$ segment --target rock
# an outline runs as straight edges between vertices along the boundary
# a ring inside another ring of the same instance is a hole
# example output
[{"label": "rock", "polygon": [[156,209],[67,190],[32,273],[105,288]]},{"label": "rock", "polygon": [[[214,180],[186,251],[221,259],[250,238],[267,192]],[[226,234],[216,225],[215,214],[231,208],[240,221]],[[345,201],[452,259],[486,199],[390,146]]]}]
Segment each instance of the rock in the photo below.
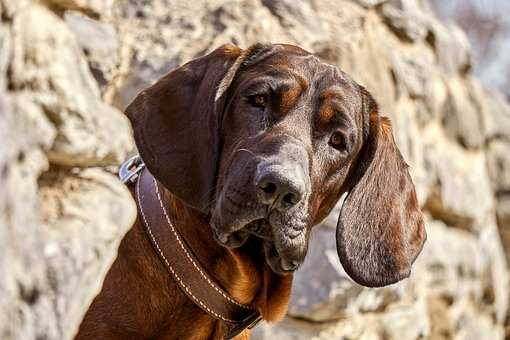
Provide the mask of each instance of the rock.
[{"label": "rock", "polygon": [[[10,36],[8,31],[6,27],[0,25],[0,91],[5,89],[7,84],[6,83],[6,77],[2,76],[6,74],[10,56],[12,52],[11,47]],[[0,15],[1,18],[1,12]]]},{"label": "rock", "polygon": [[50,6],[55,10],[59,11],[72,10],[81,12],[84,14],[94,18],[103,17],[108,17],[111,13],[111,11],[114,0],[43,0],[43,2]]},{"label": "rock", "polygon": [[[157,80],[161,76],[182,63],[201,55],[225,43],[233,43],[245,47],[257,42],[279,41],[284,42],[294,41],[286,32],[278,18],[272,15],[269,9],[257,1],[234,2],[222,1],[211,4],[203,0],[178,4],[168,0],[157,0],[147,3],[131,0],[115,3],[115,14],[122,40],[126,42],[128,50],[121,56],[120,77],[114,83],[108,93],[111,102],[121,109],[125,108],[140,90]],[[168,12],[169,6],[175,9]]]},{"label": "rock", "polygon": [[253,330],[250,340],[270,340],[274,339],[283,340],[292,340],[313,339],[323,330],[331,328],[331,324],[312,323],[288,317],[276,325],[263,322]]},{"label": "rock", "polygon": [[[501,284],[507,286],[508,273],[504,263],[499,262],[497,253],[501,248],[494,224],[488,228],[489,232],[479,238],[466,231],[449,228],[440,222],[427,221],[428,239],[409,279],[385,289],[400,289],[399,302],[384,305],[379,309],[361,310],[345,316],[338,322],[307,323],[302,321],[302,314],[299,321],[289,318],[280,325],[263,324],[255,333],[254,339],[285,339],[286,335],[290,339],[413,339],[426,338],[435,339],[448,334],[458,334],[466,339],[485,338],[502,339],[503,329],[500,324],[501,312],[506,310],[508,304],[507,287],[499,287]],[[481,327],[472,327],[472,323],[464,322],[474,317],[480,317]],[[326,262],[327,255],[321,258],[313,257],[315,265],[320,267],[322,262]],[[308,297],[317,292],[306,291]],[[335,297],[332,295],[331,305],[335,305]],[[308,276],[308,280],[316,280],[315,276]],[[497,315],[497,320],[492,319],[492,315]],[[311,274],[305,270],[302,275]],[[299,290],[293,293],[299,295]],[[495,252],[487,250],[493,248]],[[325,273],[321,271],[319,276]]]},{"label": "rock", "polygon": [[[40,180],[39,197],[40,201],[45,202],[41,212],[41,219],[46,232],[46,241],[42,250],[47,267],[46,272],[50,281],[49,294],[53,294],[54,313],[61,316],[58,320],[60,337],[66,339],[72,338],[85,311],[83,307],[88,305],[100,290],[102,286],[102,279],[105,275],[116,256],[116,251],[120,241],[119,235],[123,235],[134,222],[136,215],[136,208],[126,187],[118,181],[116,177],[97,169],[89,169],[80,172],[62,173],[52,173],[45,176]],[[89,289],[79,289],[85,286]]]},{"label": "rock", "polygon": [[434,18],[427,18],[427,25],[429,32],[427,38],[428,42],[434,50],[437,56],[438,63],[442,70],[448,75],[456,74],[458,72],[464,74],[470,71],[472,67],[473,59],[470,49],[470,44],[464,32],[457,26],[451,23],[442,23]]},{"label": "rock", "polygon": [[119,46],[116,32],[113,24],[91,19],[68,11],[65,16],[65,20],[67,25],[72,31],[76,37],[77,41],[87,58],[92,74],[102,90],[112,81],[113,72],[119,60]]},{"label": "rock", "polygon": [[[355,315],[359,313],[380,310],[389,304],[399,299],[399,289],[386,288],[382,289],[367,289],[353,282],[344,271],[339,261],[336,248],[335,228],[320,226],[314,230],[305,263],[295,275],[293,283],[293,292],[289,309],[289,316],[320,322],[329,321]],[[335,219],[339,219],[337,213]]]},{"label": "rock", "polygon": [[316,53],[322,59],[341,68],[369,90],[378,102],[381,114],[391,117],[395,139],[410,168],[420,203],[427,218],[428,240],[408,279],[385,288],[371,289],[359,286],[348,279],[337,258],[334,234],[341,202],[313,233],[309,253],[303,266],[296,274],[288,318],[280,325],[263,325],[255,330],[254,339],[416,339],[502,339],[509,295],[507,262],[501,240],[510,255],[510,197],[508,189],[508,154],[510,139],[510,106],[499,93],[485,88],[471,74],[472,57],[465,34],[455,26],[438,21],[424,0],[305,0],[298,3],[288,0],[141,1],[51,0],[0,0],[0,133],[3,145],[0,149],[0,339],[71,339],[90,301],[97,292],[124,232],[130,227],[135,211],[129,192],[104,167],[118,164],[133,147],[129,123],[115,107],[123,109],[139,91],[172,69],[225,43],[234,43],[243,48],[260,41],[294,43]]},{"label": "rock", "polygon": [[[116,155],[120,157],[131,144],[129,125],[120,113],[102,102],[83,56],[63,22],[46,8],[28,1],[5,2],[1,0],[2,18],[0,25],[0,133],[2,140],[0,151],[0,279],[0,338],[5,340],[18,339],[71,339],[87,307],[100,287],[107,270],[115,257],[119,241],[134,220],[136,210],[130,194],[116,177],[100,169],[82,170],[75,166],[114,163],[101,155],[89,163],[84,154],[56,152],[69,143],[58,139],[70,138],[77,148],[85,146],[91,133],[96,136],[87,153]],[[108,126],[110,122],[115,129],[108,138],[98,138],[105,133],[102,125]],[[74,170],[59,170],[55,163],[74,165]],[[69,163],[53,161],[53,156],[59,153]],[[114,140],[118,135],[126,145],[118,145]],[[75,132],[65,131],[69,126],[76,128]],[[79,120],[88,123],[88,127],[78,124]],[[81,158],[76,162],[69,162],[74,157]]]},{"label": "rock", "polygon": [[[497,214],[498,222],[499,226],[503,229],[502,234],[503,232],[504,236],[508,235],[510,231],[510,194],[503,194],[498,197],[497,208]],[[509,244],[510,240],[509,238],[509,242],[504,242],[505,245]],[[506,236],[505,239],[506,241]]]},{"label": "rock", "polygon": [[503,95],[503,94],[497,91],[486,89],[482,89],[485,99],[486,97],[487,108],[483,115],[483,124],[488,139],[503,139],[510,143],[510,105]]},{"label": "rock", "polygon": [[[62,21],[46,9],[38,5],[33,5],[25,8],[16,16],[13,25],[14,44],[18,47],[14,50],[12,64],[12,83],[15,90],[31,90],[34,102],[41,106],[48,117],[58,127],[58,134],[48,157],[52,163],[68,166],[90,166],[118,164],[126,157],[127,152],[133,148],[128,121],[124,115],[101,101],[97,85],[91,76],[85,59],[73,35]],[[32,26],[24,23],[33,22],[39,24]]]},{"label": "rock", "polygon": [[353,0],[358,3],[362,6],[366,8],[369,8],[374,7],[387,1],[389,0]]},{"label": "rock", "polygon": [[416,50],[417,53],[413,53],[409,55],[401,54],[403,55],[392,55],[393,59],[392,62],[394,73],[398,80],[405,88],[411,97],[416,98],[425,97],[427,90],[427,86],[432,83],[429,79],[433,63],[434,57],[433,53],[424,53],[421,51]]},{"label": "rock", "polygon": [[466,86],[464,79],[456,77],[451,79],[447,82],[448,92],[448,97],[445,105],[442,119],[446,130],[451,137],[456,139],[464,146],[468,148],[479,148],[483,145],[485,137],[481,115],[482,107],[485,103],[483,98],[483,94],[478,92],[476,87]]},{"label": "rock", "polygon": [[400,3],[400,1],[395,1],[381,5],[381,14],[384,19],[384,21],[393,32],[400,38],[405,41],[413,42],[424,39],[427,34],[427,29],[424,20],[419,11],[406,11],[406,8],[401,5],[399,6],[395,6],[395,2]]},{"label": "rock", "polygon": [[510,263],[510,250],[508,246],[510,243],[510,194],[504,193],[497,196],[496,211],[497,221],[499,229],[501,236],[502,242],[505,246],[505,251],[507,262]]},{"label": "rock", "polygon": [[457,145],[448,141],[441,132],[435,129],[431,129],[424,135],[425,141],[425,162],[427,166],[428,173],[431,178],[436,178],[436,182],[430,187],[429,195],[425,208],[430,211],[433,217],[444,221],[450,225],[468,229],[477,229],[483,227],[483,223],[494,207],[494,201],[487,171],[485,155],[480,152],[467,152]]},{"label": "rock", "polygon": [[492,186],[496,192],[506,192],[510,191],[510,140],[506,141],[502,140],[494,140],[489,144],[487,157],[488,163],[488,168]]},{"label": "rock", "polygon": [[332,30],[331,34],[338,38],[332,43],[316,42],[313,47],[314,53],[327,62],[338,66],[370,91],[378,103],[382,112],[394,112],[394,101],[397,96],[397,90],[390,69],[391,65],[389,56],[394,45],[398,43],[398,39],[392,37],[386,29],[380,27],[379,19],[371,15],[368,15],[359,7],[347,2],[341,6],[330,5],[329,10],[325,5],[319,13],[321,20],[325,21]]}]

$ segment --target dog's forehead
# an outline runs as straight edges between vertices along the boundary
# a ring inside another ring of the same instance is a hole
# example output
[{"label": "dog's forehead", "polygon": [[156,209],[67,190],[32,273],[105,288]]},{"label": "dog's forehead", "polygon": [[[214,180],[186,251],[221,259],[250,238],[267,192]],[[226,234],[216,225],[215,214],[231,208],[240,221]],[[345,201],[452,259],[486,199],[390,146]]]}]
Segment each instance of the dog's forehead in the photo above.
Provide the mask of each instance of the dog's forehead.
[{"label": "dog's forehead", "polygon": [[268,67],[273,71],[284,73],[291,73],[299,76],[307,80],[311,88],[315,89],[318,94],[333,88],[338,92],[342,91],[346,94],[356,94],[358,89],[357,84],[344,72],[336,66],[326,63],[313,54],[295,46],[289,45],[284,45],[282,49],[267,58],[263,64]]}]

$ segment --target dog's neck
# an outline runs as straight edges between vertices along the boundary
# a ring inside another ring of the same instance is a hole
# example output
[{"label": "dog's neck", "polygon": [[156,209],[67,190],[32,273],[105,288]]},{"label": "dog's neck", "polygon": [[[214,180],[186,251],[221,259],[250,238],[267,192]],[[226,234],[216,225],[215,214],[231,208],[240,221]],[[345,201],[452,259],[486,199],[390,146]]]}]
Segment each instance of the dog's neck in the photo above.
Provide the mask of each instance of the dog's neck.
[{"label": "dog's neck", "polygon": [[279,321],[286,313],[290,296],[292,280],[292,273],[284,276],[275,274],[266,263],[261,242],[253,237],[242,247],[235,249],[228,249],[221,246],[214,240],[209,222],[209,217],[189,207],[165,189],[164,194],[164,200],[174,225],[196,256],[206,271],[237,301],[244,304],[250,304],[260,312],[264,320],[271,321]]}]

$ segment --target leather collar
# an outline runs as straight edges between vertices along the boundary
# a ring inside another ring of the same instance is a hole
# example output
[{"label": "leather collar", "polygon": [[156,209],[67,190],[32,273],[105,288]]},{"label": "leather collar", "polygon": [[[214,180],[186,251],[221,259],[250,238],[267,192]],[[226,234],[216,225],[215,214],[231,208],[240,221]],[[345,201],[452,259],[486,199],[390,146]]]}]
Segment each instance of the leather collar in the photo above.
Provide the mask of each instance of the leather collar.
[{"label": "leather collar", "polygon": [[212,317],[225,323],[228,329],[225,339],[231,339],[246,329],[252,329],[261,319],[260,313],[251,306],[244,305],[236,301],[212,279],[202,267],[194,254],[171,221],[162,200],[158,182],[144,166],[142,160],[138,156],[127,161],[121,168],[119,174],[125,183],[136,183],[135,194],[139,213],[147,235],[156,253],[172,277],[180,288],[195,304]]}]

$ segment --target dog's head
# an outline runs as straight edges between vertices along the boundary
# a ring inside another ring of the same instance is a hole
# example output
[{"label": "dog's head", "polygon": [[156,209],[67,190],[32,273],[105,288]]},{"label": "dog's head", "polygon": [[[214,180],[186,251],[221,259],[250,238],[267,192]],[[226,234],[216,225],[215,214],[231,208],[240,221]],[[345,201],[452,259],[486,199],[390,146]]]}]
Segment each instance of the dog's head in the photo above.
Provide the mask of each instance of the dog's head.
[{"label": "dog's head", "polygon": [[358,283],[368,286],[380,286],[393,283],[409,275],[411,266],[421,249],[425,239],[424,224],[408,169],[393,139],[390,121],[379,115],[376,103],[369,93],[337,68],[322,62],[309,53],[295,46],[257,44],[245,50],[230,45],[224,46],[173,71],[139,94],[126,111],[133,125],[136,143],[148,168],[164,186],[190,206],[211,216],[211,231],[219,243],[227,247],[240,247],[252,236],[263,240],[267,262],[274,271],[281,274],[295,270],[304,260],[311,228],[329,213],[343,193],[347,192],[337,226],[337,251],[346,272]]}]

